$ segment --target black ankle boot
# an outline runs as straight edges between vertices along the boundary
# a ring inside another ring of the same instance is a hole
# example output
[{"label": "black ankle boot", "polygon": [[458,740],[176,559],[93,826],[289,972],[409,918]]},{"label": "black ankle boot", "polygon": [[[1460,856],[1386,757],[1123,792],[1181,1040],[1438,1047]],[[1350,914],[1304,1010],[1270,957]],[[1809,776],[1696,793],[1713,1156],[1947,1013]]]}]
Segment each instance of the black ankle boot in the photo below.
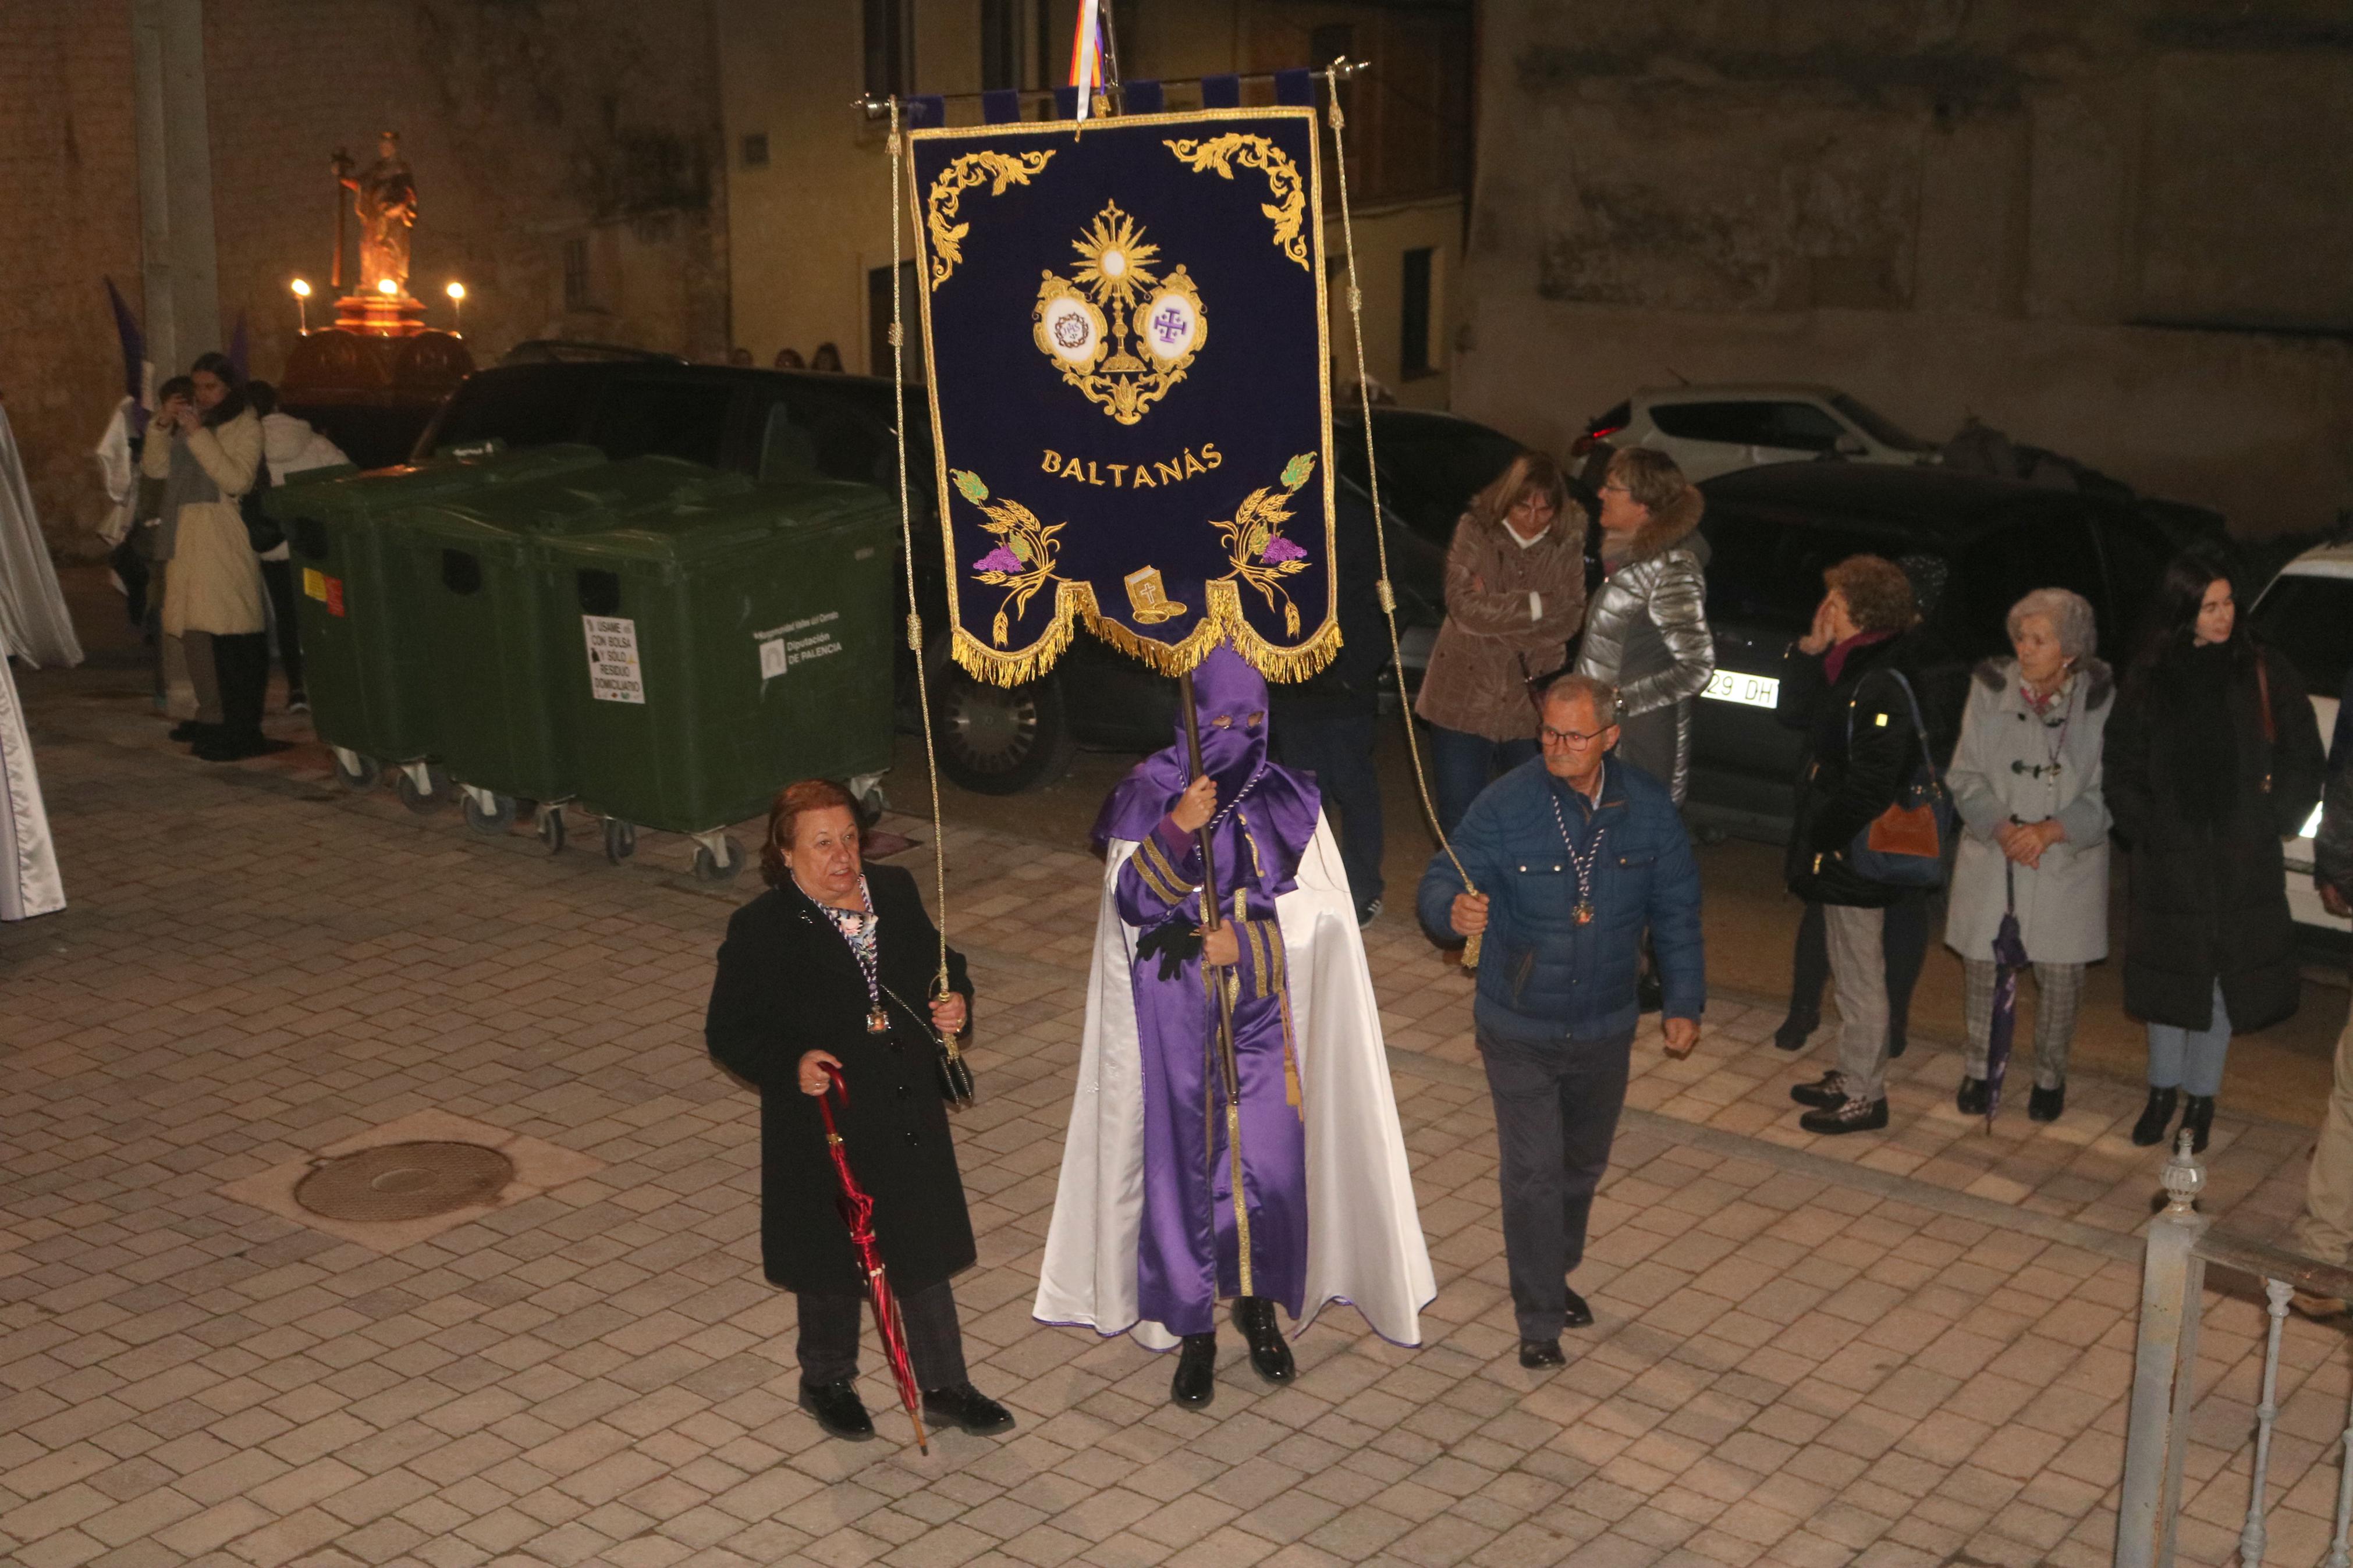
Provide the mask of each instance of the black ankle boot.
[{"label": "black ankle boot", "polygon": [[2038,1085],[2031,1092],[2028,1111],[2030,1120],[2039,1122],[2049,1122],[2056,1120],[2064,1112],[2065,1090],[2063,1083],[2047,1089]]},{"label": "black ankle boot", "polygon": [[1786,1051],[1795,1051],[1802,1047],[1820,1023],[1820,1015],[1792,1012],[1778,1028],[1773,1037],[1773,1043],[1777,1048]]},{"label": "black ankle boot", "polygon": [[1965,1076],[1961,1080],[1956,1100],[1957,1108],[1963,1115],[1980,1116],[1986,1114],[1989,1103],[1989,1089],[1987,1079]]},{"label": "black ankle boot", "polygon": [[2182,1127],[2192,1132],[2192,1153],[2203,1152],[2207,1148],[2216,1105],[2215,1097],[2192,1095],[2185,1097]]},{"label": "black ankle boot", "polygon": [[1214,1395],[1214,1375],[1217,1350],[1215,1331],[1206,1333],[1184,1336],[1171,1388],[1171,1402],[1189,1409],[1208,1406]]},{"label": "black ankle boot", "polygon": [[2164,1141],[2177,1104],[2178,1089],[2173,1088],[2152,1088],[2143,1112],[2132,1130],[2131,1140],[2137,1146],[2153,1146]]},{"label": "black ankle boot", "polygon": [[1288,1384],[1296,1377],[1294,1359],[1278,1328],[1274,1302],[1264,1298],[1242,1297],[1236,1300],[1232,1313],[1233,1321],[1249,1345],[1250,1365],[1263,1378],[1273,1384]]}]

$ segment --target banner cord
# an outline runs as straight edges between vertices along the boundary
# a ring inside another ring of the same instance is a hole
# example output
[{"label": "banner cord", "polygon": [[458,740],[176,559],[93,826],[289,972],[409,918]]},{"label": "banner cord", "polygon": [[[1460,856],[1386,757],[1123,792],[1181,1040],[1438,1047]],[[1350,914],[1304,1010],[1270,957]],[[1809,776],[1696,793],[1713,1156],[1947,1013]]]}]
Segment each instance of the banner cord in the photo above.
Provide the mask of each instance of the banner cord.
[{"label": "banner cord", "polygon": [[[1434,808],[1420,754],[1411,702],[1407,700],[1401,645],[1395,618],[1395,595],[1390,579],[1379,493],[1379,480],[1364,348],[1361,306],[1342,131],[1345,118],[1339,99],[1337,60],[1323,70],[1326,79],[1348,285],[1347,294],[1358,378],[1356,394],[1364,422],[1368,481],[1379,570],[1377,595],[1390,640],[1409,752],[1420,804],[1440,846],[1461,876],[1466,890],[1476,897],[1478,890],[1455,852]],[[1474,933],[1464,945],[1461,964],[1464,971],[1476,971],[1482,941]]]},{"label": "banner cord", "polygon": [[[889,152],[891,160],[892,322],[890,332],[900,516],[908,610],[905,633],[914,663],[934,830],[938,966],[934,984],[935,997],[949,994],[948,921],[945,894],[945,847],[940,782],[931,709],[923,626],[916,593],[907,448],[902,248],[902,193],[905,155],[902,134],[900,100],[890,99]],[[943,1033],[942,1038],[952,1057],[959,1052],[953,1037]]]}]

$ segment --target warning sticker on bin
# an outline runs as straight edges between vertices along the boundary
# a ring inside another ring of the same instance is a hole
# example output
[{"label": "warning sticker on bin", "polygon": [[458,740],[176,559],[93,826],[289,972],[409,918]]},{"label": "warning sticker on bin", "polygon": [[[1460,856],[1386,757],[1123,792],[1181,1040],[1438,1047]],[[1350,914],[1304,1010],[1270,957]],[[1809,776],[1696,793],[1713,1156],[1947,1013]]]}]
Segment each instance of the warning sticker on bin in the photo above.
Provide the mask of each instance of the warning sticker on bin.
[{"label": "warning sticker on bin", "polygon": [[306,595],[315,600],[323,602],[327,598],[326,575],[315,568],[305,567],[302,573],[303,590]]},{"label": "warning sticker on bin", "polygon": [[839,611],[828,611],[754,633],[762,682],[783,675],[792,667],[840,653],[844,647],[839,636]]},{"label": "warning sticker on bin", "polygon": [[646,700],[633,619],[628,618],[583,616],[592,698],[598,700],[643,704]]}]

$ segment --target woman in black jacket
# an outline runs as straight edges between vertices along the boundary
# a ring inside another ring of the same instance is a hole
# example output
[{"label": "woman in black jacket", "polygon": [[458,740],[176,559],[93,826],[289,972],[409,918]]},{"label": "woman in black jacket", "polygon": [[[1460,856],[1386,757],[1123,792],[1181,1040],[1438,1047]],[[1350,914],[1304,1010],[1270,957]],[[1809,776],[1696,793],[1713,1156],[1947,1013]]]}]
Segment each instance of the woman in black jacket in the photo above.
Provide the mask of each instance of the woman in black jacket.
[{"label": "woman in black jacket", "polygon": [[815,1099],[828,1091],[827,1066],[839,1069],[848,1103],[835,1108],[848,1161],[874,1204],[872,1226],[902,1315],[926,1421],[988,1434],[1011,1428],[1014,1417],[968,1383],[949,1277],[974,1263],[976,1252],[936,1070],[938,1036],[965,1030],[972,991],[962,954],[947,951],[948,993],[928,999],[942,948],[912,876],[901,868],[861,866],[860,830],[848,792],[826,780],[786,787],[773,803],[761,865],[769,890],[735,912],[719,954],[705,1032],[713,1057],[760,1090],[762,1101],[762,1251],[765,1277],[798,1296],[801,1403],[831,1435],[858,1440],[874,1432],[854,1386],[859,1335],[868,1289],[836,1203],[839,1189]]},{"label": "woman in black jacket", "polygon": [[2295,836],[2317,797],[2326,765],[2315,714],[2293,663],[2264,653],[2238,615],[2231,569],[2219,559],[2190,553],[2168,568],[2147,647],[2127,677],[2105,735],[2103,760],[2114,831],[2131,852],[2124,982],[2126,1008],[2147,1024],[2149,1100],[2131,1136],[2142,1146],[2164,1141],[2179,1098],[2196,1151],[2205,1150],[2232,1033],[2262,1029],[2292,1016],[2301,1001],[2295,934],[2285,893],[2282,837]]},{"label": "woman in black jacket", "polygon": [[1784,875],[1791,892],[1821,909],[1841,1024],[1836,1066],[1818,1080],[1792,1087],[1791,1099],[1811,1109],[1799,1119],[1804,1131],[1832,1135],[1885,1128],[1888,1117],[1884,1082],[1891,1047],[1886,911],[1905,900],[1908,890],[1865,878],[1848,860],[1854,838],[1895,801],[1931,742],[1918,699],[1923,655],[1915,593],[1901,568],[1880,557],[1861,554],[1825,571],[1826,593],[1809,634],[1786,655],[1777,711],[1784,723],[1808,731]]}]

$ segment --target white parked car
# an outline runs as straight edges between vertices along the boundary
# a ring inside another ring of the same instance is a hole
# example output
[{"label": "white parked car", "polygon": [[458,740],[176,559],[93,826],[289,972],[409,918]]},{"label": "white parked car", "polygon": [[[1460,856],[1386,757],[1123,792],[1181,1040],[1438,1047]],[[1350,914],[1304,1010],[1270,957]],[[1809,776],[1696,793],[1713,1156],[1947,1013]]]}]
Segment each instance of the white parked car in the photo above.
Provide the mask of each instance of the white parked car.
[{"label": "white parked car", "polygon": [[1604,442],[1614,447],[1650,447],[1668,452],[1693,483],[1743,468],[1836,456],[1852,461],[1905,465],[1936,462],[1939,448],[1909,434],[1860,400],[1829,387],[1792,384],[1691,385],[1643,389],[1591,422],[1573,446],[1573,457],[1584,458]]},{"label": "white parked car", "polygon": [[[2325,746],[2334,747],[2339,714],[2339,698],[2353,660],[2353,541],[2316,547],[2290,562],[2259,596],[2252,614],[2251,626],[2268,648],[2294,663],[2311,696]],[[2353,930],[2353,922],[2328,914],[2313,886],[2314,842],[2321,814],[2316,807],[2298,836],[2284,841],[2287,890],[2293,918],[2301,925],[2343,932]]]}]

